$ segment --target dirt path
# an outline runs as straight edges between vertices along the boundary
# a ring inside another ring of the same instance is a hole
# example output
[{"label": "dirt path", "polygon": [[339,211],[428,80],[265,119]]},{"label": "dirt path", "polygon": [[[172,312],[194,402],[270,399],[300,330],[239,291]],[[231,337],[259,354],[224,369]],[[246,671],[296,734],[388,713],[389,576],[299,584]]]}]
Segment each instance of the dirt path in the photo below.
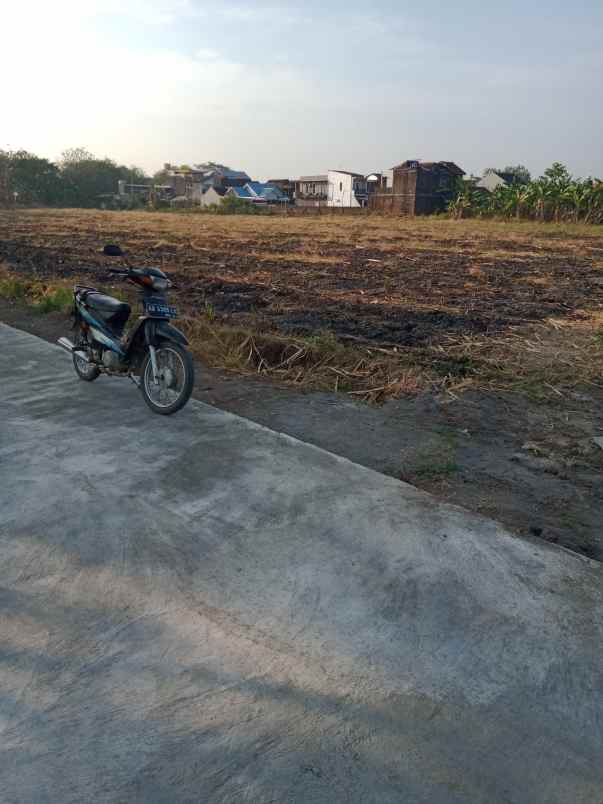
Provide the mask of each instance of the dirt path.
[{"label": "dirt path", "polygon": [[[304,394],[263,380],[236,376],[198,366],[196,398],[314,444],[390,476],[401,478],[446,500],[497,519],[519,534],[532,534],[601,560],[603,556],[603,451],[591,439],[603,433],[603,393],[593,388],[587,393],[576,391],[571,399],[535,403],[518,396],[470,393],[446,404],[427,393],[411,399],[394,400],[379,407],[356,403],[343,395],[324,393]],[[0,320],[51,341],[67,331],[68,321],[56,314],[42,316],[0,299]]]}]

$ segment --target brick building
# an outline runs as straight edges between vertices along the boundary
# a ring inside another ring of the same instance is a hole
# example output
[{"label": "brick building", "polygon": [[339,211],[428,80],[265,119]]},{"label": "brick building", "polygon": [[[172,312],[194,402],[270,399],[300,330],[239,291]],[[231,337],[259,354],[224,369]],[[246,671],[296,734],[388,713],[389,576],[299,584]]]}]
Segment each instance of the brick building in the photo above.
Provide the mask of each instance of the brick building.
[{"label": "brick building", "polygon": [[420,162],[416,160],[409,160],[393,168],[393,179],[391,188],[382,186],[370,195],[369,205],[372,210],[410,215],[431,214],[444,211],[448,203],[454,196],[458,179],[466,174],[455,163],[442,161],[438,162]]}]

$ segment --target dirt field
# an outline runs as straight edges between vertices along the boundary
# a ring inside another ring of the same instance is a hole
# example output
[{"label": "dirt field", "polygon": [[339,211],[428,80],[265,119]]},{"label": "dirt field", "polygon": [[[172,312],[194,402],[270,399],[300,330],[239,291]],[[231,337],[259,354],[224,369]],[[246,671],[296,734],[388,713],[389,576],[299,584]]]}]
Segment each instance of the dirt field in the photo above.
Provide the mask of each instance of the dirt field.
[{"label": "dirt field", "polygon": [[[191,320],[203,320],[206,341],[224,340],[226,328],[241,328],[238,353],[197,352],[204,362],[230,372],[207,371],[197,389],[200,397],[423,487],[450,500],[501,519],[522,534],[535,534],[598,558],[603,557],[603,453],[591,439],[603,433],[603,237],[602,228],[427,219],[406,220],[375,217],[263,217],[41,210],[0,213],[0,256],[12,275],[47,281],[78,276],[96,284],[109,283],[105,268],[115,264],[98,252],[106,241],[120,242],[135,263],[160,265],[178,283],[172,298]],[[53,338],[63,325],[49,317],[45,324],[19,305],[0,307],[1,319]],[[269,332],[292,343],[288,358],[250,359],[256,339]],[[305,374],[301,357],[320,344],[321,376]],[[241,372],[266,374],[286,383],[284,387],[239,376]],[[362,398],[390,401],[376,408],[355,403]],[[299,391],[311,388],[340,392],[299,396]],[[375,393],[363,394],[372,382]]]},{"label": "dirt field", "polygon": [[603,232],[600,228],[517,225],[442,220],[332,217],[304,218],[187,215],[82,211],[30,211],[0,215],[1,258],[43,276],[69,276],[85,267],[97,272],[109,263],[98,251],[105,241],[119,241],[140,264],[159,264],[177,279],[180,294],[192,308],[212,307],[232,320],[245,320],[255,313],[280,332],[304,334],[327,330],[339,336],[356,336],[373,342],[409,346],[446,344],[448,336],[503,333],[520,324],[544,321],[552,317],[581,321],[587,311],[603,311]]}]

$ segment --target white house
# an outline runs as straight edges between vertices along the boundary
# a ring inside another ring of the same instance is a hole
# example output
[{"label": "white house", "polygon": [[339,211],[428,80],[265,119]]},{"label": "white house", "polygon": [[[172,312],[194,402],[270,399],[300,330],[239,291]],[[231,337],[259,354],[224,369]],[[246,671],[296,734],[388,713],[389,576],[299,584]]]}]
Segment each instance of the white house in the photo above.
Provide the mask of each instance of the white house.
[{"label": "white house", "polygon": [[499,187],[505,187],[513,184],[515,178],[513,174],[503,172],[499,172],[489,168],[484,174],[484,176],[475,184],[476,188],[486,190],[489,192],[493,192]]},{"label": "white house", "polygon": [[327,176],[328,182],[327,201],[327,205],[331,207],[361,207],[366,206],[368,193],[367,190],[367,181],[363,175],[346,171],[336,170],[329,170]]},{"label": "white house", "polygon": [[214,205],[218,205],[222,203],[225,193],[224,189],[217,189],[211,186],[200,195],[198,203],[203,207]]}]

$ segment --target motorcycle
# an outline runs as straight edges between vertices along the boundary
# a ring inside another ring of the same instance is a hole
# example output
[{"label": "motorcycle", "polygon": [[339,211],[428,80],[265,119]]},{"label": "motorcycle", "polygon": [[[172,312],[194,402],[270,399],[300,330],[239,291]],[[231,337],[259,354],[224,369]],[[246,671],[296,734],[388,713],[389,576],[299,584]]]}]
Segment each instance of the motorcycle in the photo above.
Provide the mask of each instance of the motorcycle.
[{"label": "motorcycle", "polygon": [[[110,268],[109,273],[127,280],[141,289],[144,315],[140,316],[128,334],[124,336],[124,330],[131,313],[130,305],[103,293],[93,287],[78,285],[74,287],[74,316],[75,344],[65,337],[58,339],[58,344],[72,355],[75,371],[80,379],[91,383],[101,374],[130,377],[140,389],[147,405],[153,412],[164,415],[174,414],[186,404],[192,392],[194,383],[194,365],[186,337],[169,322],[177,316],[176,308],[168,304],[165,293],[172,284],[166,274],[157,268],[135,268],[127,264],[125,268]],[[120,246],[109,244],[102,249],[105,255],[113,257],[126,257]]]}]

